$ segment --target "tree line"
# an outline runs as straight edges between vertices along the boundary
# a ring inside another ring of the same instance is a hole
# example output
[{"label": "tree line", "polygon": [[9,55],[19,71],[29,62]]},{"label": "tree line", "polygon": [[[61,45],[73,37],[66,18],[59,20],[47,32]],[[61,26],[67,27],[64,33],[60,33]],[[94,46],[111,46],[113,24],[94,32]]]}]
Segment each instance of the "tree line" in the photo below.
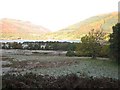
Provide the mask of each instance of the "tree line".
[{"label": "tree line", "polygon": [[59,50],[66,51],[70,49],[71,50],[75,51],[76,45],[76,43],[64,42],[22,42],[24,43],[16,42],[8,42],[6,43],[2,43],[1,45],[2,49],[21,49],[26,50],[24,49],[31,50]]}]

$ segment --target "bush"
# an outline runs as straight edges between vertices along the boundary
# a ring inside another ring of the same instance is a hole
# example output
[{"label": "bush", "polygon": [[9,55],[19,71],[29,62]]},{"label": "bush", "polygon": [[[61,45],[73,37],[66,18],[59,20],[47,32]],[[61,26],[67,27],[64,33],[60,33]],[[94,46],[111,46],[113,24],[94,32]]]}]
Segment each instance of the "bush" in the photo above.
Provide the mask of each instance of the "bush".
[{"label": "bush", "polygon": [[29,74],[21,75],[17,75],[19,76],[13,75],[9,75],[9,74],[2,77],[2,84],[3,82],[2,90],[12,90],[14,88],[20,88],[17,90],[24,90],[28,88],[30,88],[30,90],[35,90],[35,87],[38,90],[38,89],[43,88],[44,90],[48,90],[48,88],[65,88],[67,90],[72,90],[76,88],[76,89],[79,88],[119,88],[120,86],[119,87],[120,83],[119,80],[110,78],[101,78],[85,77],[79,77],[75,74],[71,74],[64,76],[60,76],[56,78],[56,77],[46,75],[42,76],[43,75],[38,75],[30,73],[31,74],[27,73]]},{"label": "bush", "polygon": [[67,50],[66,56],[73,57],[71,56],[75,56],[75,55],[74,51],[70,51],[72,50],[68,51]]}]

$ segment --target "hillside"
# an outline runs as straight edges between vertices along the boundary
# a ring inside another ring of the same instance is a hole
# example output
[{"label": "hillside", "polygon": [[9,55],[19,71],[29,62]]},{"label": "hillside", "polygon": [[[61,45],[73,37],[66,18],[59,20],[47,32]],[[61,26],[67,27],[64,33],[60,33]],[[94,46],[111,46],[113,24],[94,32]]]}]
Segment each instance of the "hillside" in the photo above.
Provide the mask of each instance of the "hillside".
[{"label": "hillside", "polygon": [[0,21],[0,26],[1,26],[0,30],[2,34],[0,37],[0,39],[12,40],[15,39],[39,39],[39,35],[40,36],[46,33],[51,32],[49,30],[41,26],[33,25],[33,24],[29,22],[25,22],[20,20],[10,19],[5,18],[1,20]]},{"label": "hillside", "polygon": [[81,21],[75,24],[69,26],[61,30],[55,32],[51,32],[47,29],[41,26],[33,25],[33,24],[29,22],[19,21],[21,20],[8,19],[4,19],[0,20],[0,30],[2,33],[2,35],[0,35],[0,39],[3,40],[12,40],[16,39],[29,40],[46,40],[50,39],[55,40],[80,40],[80,38],[86,34],[91,30],[93,29],[97,30],[101,30],[101,29],[105,32],[109,34],[110,33],[112,32],[112,26],[116,24],[118,21],[118,16],[117,12],[113,12],[113,13],[99,15],[92,17],[89,18],[83,21]]},{"label": "hillside", "polygon": [[108,33],[108,34],[112,32],[112,26],[116,24],[118,20],[118,17],[117,12],[112,12],[114,13],[105,14],[92,17],[85,20],[77,23],[73,25],[69,26],[68,27],[63,29],[56,32],[46,34],[44,38],[45,39],[50,39],[63,40],[61,39],[68,40],[76,40],[80,39],[83,35],[87,34],[89,31],[93,29],[98,30],[102,29],[104,32]]}]

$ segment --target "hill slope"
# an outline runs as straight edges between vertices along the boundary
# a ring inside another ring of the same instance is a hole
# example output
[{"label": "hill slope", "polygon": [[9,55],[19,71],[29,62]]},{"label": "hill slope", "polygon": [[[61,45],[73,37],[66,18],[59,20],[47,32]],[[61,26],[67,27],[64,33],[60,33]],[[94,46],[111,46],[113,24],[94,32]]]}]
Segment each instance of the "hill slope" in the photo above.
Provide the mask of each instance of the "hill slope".
[{"label": "hill slope", "polygon": [[39,35],[40,36],[46,33],[51,32],[49,30],[41,26],[34,25],[29,22],[19,21],[21,20],[9,19],[5,18],[5,19],[0,20],[0,26],[1,26],[0,30],[2,34],[0,38],[1,39],[11,40],[14,39],[39,39]]},{"label": "hill slope", "polygon": [[64,40],[75,40],[79,39],[84,35],[88,33],[89,31],[93,29],[97,30],[102,29],[103,31],[107,33],[111,33],[112,31],[112,26],[116,24],[118,20],[118,17],[117,12],[112,12],[114,13],[105,14],[92,17],[78,23],[70,26],[61,30],[59,30],[59,31],[47,34],[46,35],[44,38],[45,39],[49,39]]},{"label": "hill slope", "polygon": [[50,39],[57,40],[80,40],[80,39],[83,35],[88,34],[89,31],[93,29],[98,30],[102,29],[104,32],[108,33],[108,34],[112,32],[112,26],[116,24],[118,21],[118,13],[116,12],[112,12],[114,13],[105,14],[92,17],[85,20],[77,23],[73,25],[69,26],[68,27],[63,29],[56,32],[51,32],[47,29],[41,26],[37,26],[32,24],[29,22],[24,22],[19,20],[9,19],[4,19],[0,20],[0,30],[2,33],[2,35],[0,35],[0,39],[11,40],[15,39],[34,40],[46,40]]}]

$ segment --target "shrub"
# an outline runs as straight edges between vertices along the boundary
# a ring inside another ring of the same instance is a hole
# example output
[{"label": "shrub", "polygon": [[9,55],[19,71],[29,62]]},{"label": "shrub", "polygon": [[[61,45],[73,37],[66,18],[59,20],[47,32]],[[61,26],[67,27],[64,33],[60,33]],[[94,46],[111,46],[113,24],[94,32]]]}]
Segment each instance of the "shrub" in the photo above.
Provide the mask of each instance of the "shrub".
[{"label": "shrub", "polygon": [[43,75],[38,75],[30,73],[30,74],[21,75],[15,76],[17,75],[6,75],[2,77],[2,84],[3,82],[2,90],[12,90],[14,88],[19,88],[19,90],[24,90],[28,88],[30,88],[30,90],[39,89],[41,88],[45,90],[48,90],[48,88],[65,88],[67,90],[71,90],[77,88],[118,88],[120,87],[119,84],[120,84],[119,80],[114,79],[110,78],[101,78],[85,77],[79,77],[75,74],[71,74],[64,76],[60,76],[56,78],[56,77],[46,75],[42,76]]},{"label": "shrub", "polygon": [[66,56],[73,57],[71,56],[75,56],[75,52],[70,50],[68,52],[67,50]]}]

